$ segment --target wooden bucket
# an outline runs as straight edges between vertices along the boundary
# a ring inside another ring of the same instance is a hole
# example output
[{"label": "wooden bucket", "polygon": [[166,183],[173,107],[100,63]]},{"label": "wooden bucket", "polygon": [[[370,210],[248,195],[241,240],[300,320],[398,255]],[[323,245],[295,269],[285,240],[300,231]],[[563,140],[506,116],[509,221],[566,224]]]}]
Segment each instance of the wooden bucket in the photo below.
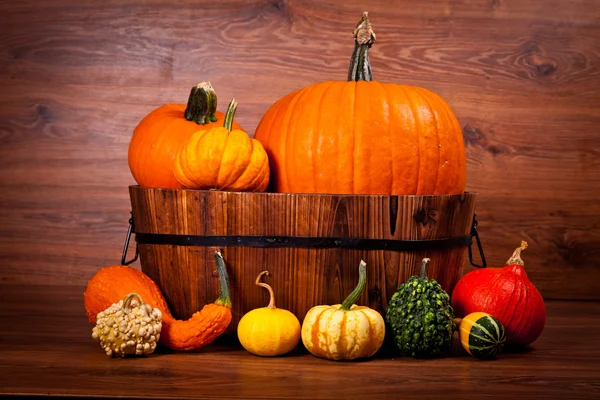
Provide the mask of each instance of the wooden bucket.
[{"label": "wooden bucket", "polygon": [[358,303],[370,306],[383,314],[388,301],[401,283],[420,270],[422,258],[429,256],[428,277],[436,279],[449,294],[462,274],[467,247],[471,242],[471,230],[474,219],[475,194],[412,196],[251,193],[143,188],[131,185],[130,193],[134,226],[142,270],[157,283],[176,317],[185,319],[218,297],[219,283],[214,258],[215,250],[222,249],[230,277],[233,319],[227,333],[235,332],[240,318],[247,311],[268,305],[268,292],[254,284],[257,275],[264,270],[270,271],[265,281],[274,287],[277,306],[291,311],[302,321],[307,311],[315,305],[341,303],[358,282],[358,267],[361,259],[367,263],[367,287]]}]

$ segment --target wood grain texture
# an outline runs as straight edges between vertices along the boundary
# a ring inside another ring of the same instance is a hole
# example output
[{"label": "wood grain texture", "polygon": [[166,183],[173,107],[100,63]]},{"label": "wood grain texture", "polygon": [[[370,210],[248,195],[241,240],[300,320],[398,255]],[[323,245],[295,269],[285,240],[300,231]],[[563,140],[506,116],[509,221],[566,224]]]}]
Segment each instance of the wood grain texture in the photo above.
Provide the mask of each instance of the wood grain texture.
[{"label": "wood grain texture", "polygon": [[450,358],[423,360],[391,356],[386,347],[373,359],[361,362],[337,362],[316,358],[301,347],[288,356],[271,358],[252,356],[231,338],[222,337],[215,343],[192,353],[176,353],[161,349],[147,358],[129,359],[109,359],[91,337],[92,326],[88,323],[81,303],[82,291],[73,286],[46,286],[28,287],[11,285],[0,287],[0,321],[11,321],[0,325],[0,394],[35,394],[39,395],[116,398],[291,399],[366,399],[379,398],[460,399],[471,398],[475,392],[492,399],[597,399],[600,395],[599,351],[597,344],[600,339],[600,302],[548,302],[548,321],[542,336],[525,351],[503,353],[494,361],[479,361],[463,351],[456,338]]},{"label": "wood grain texture", "polygon": [[[269,105],[285,94],[319,80],[344,79],[352,47],[351,31],[366,5],[360,1],[268,0],[179,1],[176,7],[163,0],[130,0],[91,2],[64,0],[3,2],[0,8],[0,172],[0,279],[7,284],[33,283],[83,285],[99,267],[118,262],[129,213],[127,186],[133,183],[126,161],[128,141],[138,120],[162,103],[184,102],[192,84],[209,79],[221,97],[220,110],[233,95],[240,104],[236,119],[251,133]],[[375,80],[423,86],[441,95],[452,107],[462,126],[467,150],[467,190],[479,193],[477,210],[483,242],[490,264],[501,265],[523,238],[531,245],[524,255],[528,274],[546,298],[600,299],[600,134],[600,5],[594,0],[543,0],[435,1],[382,1],[367,7],[378,39],[370,53]]]},{"label": "wood grain texture", "polygon": [[[422,258],[431,258],[427,271],[429,278],[436,279],[449,294],[461,276],[467,249],[462,247],[431,251],[362,250],[337,248],[304,248],[298,247],[264,248],[245,246],[206,247],[145,244],[139,243],[141,269],[155,281],[163,293],[174,315],[181,319],[188,319],[206,304],[214,301],[219,296],[219,281],[213,253],[221,248],[228,268],[233,307],[233,319],[228,332],[235,332],[240,318],[248,311],[268,305],[268,294],[253,284],[259,273],[265,270],[270,271],[266,281],[276,289],[276,303],[278,307],[290,310],[302,321],[307,311],[315,305],[341,304],[358,283],[358,267],[362,258],[367,264],[367,286],[357,304],[370,306],[383,314],[390,298],[409,277],[420,273]],[[430,196],[337,195],[251,193],[141,188],[137,185],[129,187],[136,233],[213,236],[267,236],[407,240],[423,240],[469,237],[476,198],[474,194]]]}]

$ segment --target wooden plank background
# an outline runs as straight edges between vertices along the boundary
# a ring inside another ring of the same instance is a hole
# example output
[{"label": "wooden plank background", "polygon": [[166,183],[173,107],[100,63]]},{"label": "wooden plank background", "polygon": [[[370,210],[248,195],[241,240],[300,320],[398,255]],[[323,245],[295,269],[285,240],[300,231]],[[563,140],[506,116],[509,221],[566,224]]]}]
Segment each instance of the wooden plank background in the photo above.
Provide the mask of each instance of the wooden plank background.
[{"label": "wooden plank background", "polygon": [[9,0],[0,4],[0,264],[0,280],[6,284],[84,285],[99,267],[119,262],[130,208],[127,186],[134,183],[127,166],[127,147],[133,128],[143,116],[162,103],[184,102],[192,84],[205,80],[211,80],[221,99],[221,111],[233,95],[239,102],[237,120],[252,134],[264,110],[282,95],[319,80],[344,79],[353,44],[351,33],[362,12],[368,10],[378,40],[370,54],[376,80],[423,86],[438,93],[450,103],[463,127],[468,159],[468,190],[479,192],[477,210],[483,242],[490,265],[501,265],[523,238],[531,244],[525,255],[527,272],[546,298],[600,299],[600,138],[600,3],[593,0],[424,0],[372,2],[352,0],[221,0],[217,1],[113,0]]}]

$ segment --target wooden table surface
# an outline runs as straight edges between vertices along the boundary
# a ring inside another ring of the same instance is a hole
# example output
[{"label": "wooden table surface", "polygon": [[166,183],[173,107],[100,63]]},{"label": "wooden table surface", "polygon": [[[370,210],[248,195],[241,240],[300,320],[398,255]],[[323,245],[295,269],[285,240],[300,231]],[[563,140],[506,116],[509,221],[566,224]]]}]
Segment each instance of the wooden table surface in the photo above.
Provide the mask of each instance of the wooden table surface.
[{"label": "wooden table surface", "polygon": [[600,398],[600,302],[547,302],[548,320],[541,338],[525,351],[504,353],[496,361],[479,361],[466,354],[456,345],[451,358],[428,360],[379,356],[372,360],[360,362],[336,362],[315,358],[302,349],[290,356],[278,358],[261,358],[248,354],[231,339],[222,339],[200,351],[191,353],[174,353],[162,350],[146,358],[124,359],[109,359],[91,338],[91,327],[85,318],[82,299],[82,289],[75,287],[4,285],[0,289],[0,394],[29,394],[77,397],[164,398],[252,399],[383,398],[447,398],[584,399]]}]

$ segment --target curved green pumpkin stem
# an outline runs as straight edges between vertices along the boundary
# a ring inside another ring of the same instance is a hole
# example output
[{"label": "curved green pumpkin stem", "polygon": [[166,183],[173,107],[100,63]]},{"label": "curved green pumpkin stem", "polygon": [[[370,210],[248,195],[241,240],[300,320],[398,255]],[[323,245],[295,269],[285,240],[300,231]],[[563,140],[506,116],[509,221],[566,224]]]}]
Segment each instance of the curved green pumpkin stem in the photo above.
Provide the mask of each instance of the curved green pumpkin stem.
[{"label": "curved green pumpkin stem", "polygon": [[351,59],[348,74],[348,81],[369,81],[373,80],[371,67],[368,56],[368,50],[375,42],[375,36],[368,18],[368,12],[364,12],[353,33],[355,40],[354,50]]},{"label": "curved green pumpkin stem", "polygon": [[340,308],[340,310],[348,311],[352,306],[358,299],[362,293],[366,286],[366,264],[362,259],[359,266],[359,281],[357,285],[350,295],[345,299]]},{"label": "curved green pumpkin stem", "polygon": [[422,265],[420,277],[423,279],[427,279],[427,265],[430,261],[430,259],[428,258],[424,258],[422,261]]},{"label": "curved green pumpkin stem", "polygon": [[201,82],[192,88],[188,100],[187,106],[184,112],[184,116],[188,121],[192,121],[198,124],[203,125],[217,121],[216,113],[217,105],[217,96],[210,82]]},{"label": "curved green pumpkin stem", "polygon": [[224,126],[227,130],[231,131],[234,118],[237,107],[237,102],[233,98],[229,104],[224,120]]},{"label": "curved green pumpkin stem", "polygon": [[218,272],[219,276],[220,288],[220,294],[218,298],[215,302],[215,304],[222,305],[231,308],[232,305],[230,296],[229,283],[228,275],[226,266],[223,258],[221,252],[217,251],[215,254],[215,258]]}]

